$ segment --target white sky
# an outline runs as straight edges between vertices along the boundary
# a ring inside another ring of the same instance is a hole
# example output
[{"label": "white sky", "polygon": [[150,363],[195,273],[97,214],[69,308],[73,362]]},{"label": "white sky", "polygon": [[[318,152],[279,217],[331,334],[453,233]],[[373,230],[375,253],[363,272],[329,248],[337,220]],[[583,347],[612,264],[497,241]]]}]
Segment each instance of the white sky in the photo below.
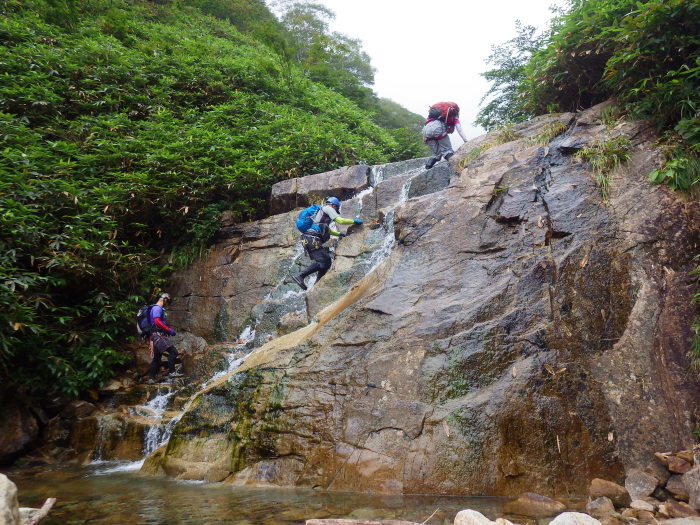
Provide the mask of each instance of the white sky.
[{"label": "white sky", "polygon": [[[492,45],[500,44],[515,37],[515,20],[544,29],[552,15],[549,6],[564,4],[561,0],[316,0],[336,12],[336,19],[330,25],[331,29],[362,41],[364,50],[368,53],[375,71],[374,91],[381,97],[389,98],[421,116],[426,116],[428,108],[434,102],[445,100],[454,101],[460,106],[460,120],[468,138],[476,137],[485,131],[472,125],[480,106],[478,106],[489,85],[479,74],[490,68],[485,61],[490,54]],[[451,137],[455,146],[463,143],[455,132]]]}]

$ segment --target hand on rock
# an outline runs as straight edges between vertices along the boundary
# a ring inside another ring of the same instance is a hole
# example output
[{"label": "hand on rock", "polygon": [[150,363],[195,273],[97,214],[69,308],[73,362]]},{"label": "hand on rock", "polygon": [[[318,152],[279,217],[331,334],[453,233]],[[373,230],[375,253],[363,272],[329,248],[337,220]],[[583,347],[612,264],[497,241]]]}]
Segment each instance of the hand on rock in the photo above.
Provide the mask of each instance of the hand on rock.
[{"label": "hand on rock", "polygon": [[347,236],[347,234],[343,232],[341,232],[340,234],[339,232],[339,237],[342,238]]},{"label": "hand on rock", "polygon": [[174,336],[176,335],[176,331],[174,329],[170,329],[168,332],[168,333],[170,336]]},{"label": "hand on rock", "polygon": [[357,224],[363,224],[363,221],[360,219],[356,219],[358,218],[354,219],[354,223]]}]

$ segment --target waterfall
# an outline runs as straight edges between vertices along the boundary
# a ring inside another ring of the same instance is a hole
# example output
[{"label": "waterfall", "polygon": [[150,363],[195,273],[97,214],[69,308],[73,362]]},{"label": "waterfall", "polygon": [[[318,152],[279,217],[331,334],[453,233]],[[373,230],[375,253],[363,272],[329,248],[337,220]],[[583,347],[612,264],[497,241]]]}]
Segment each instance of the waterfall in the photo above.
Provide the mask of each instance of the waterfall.
[{"label": "waterfall", "polygon": [[[191,406],[197,395],[221,378],[239,368],[250,355],[276,336],[276,327],[281,316],[287,313],[306,314],[306,293],[298,288],[290,279],[304,253],[303,245],[298,241],[290,257],[282,261],[278,278],[270,290],[252,311],[251,320],[240,332],[237,344],[224,355],[221,368],[208,379],[197,385],[183,385],[179,382],[160,386],[153,397],[144,404],[131,407],[131,414],[147,420],[151,423],[143,435],[142,459],[134,462],[125,462],[99,470],[98,474],[139,469],[149,455],[168,442],[175,426]],[[416,163],[404,165],[398,163],[371,167],[369,177],[370,185],[352,197],[354,203],[353,216],[358,219],[363,211],[364,200],[374,192],[389,178],[397,176],[406,177],[396,201],[384,209],[384,216],[378,232],[383,236],[378,238],[375,233],[368,237],[371,242],[366,248],[364,261],[357,264],[367,265],[364,274],[371,273],[391,252],[394,245],[394,220],[396,208],[407,200],[411,183],[416,175],[422,171]],[[189,398],[177,412],[172,407],[178,394],[182,400],[185,394]],[[100,437],[94,457],[99,460],[102,454],[102,441]],[[105,432],[103,417],[98,431],[102,437]],[[310,288],[316,280],[314,275],[307,283]]]}]

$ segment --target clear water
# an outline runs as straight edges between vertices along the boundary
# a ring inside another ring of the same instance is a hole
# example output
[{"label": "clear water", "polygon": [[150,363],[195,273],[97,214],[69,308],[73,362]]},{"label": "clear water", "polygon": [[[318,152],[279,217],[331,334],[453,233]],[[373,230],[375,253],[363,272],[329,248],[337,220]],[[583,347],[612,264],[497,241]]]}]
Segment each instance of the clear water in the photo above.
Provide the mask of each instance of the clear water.
[{"label": "clear water", "polygon": [[117,472],[100,474],[97,466],[76,468],[11,470],[3,472],[18,485],[20,506],[39,507],[47,497],[58,497],[57,505],[42,525],[89,525],[163,524],[222,525],[229,524],[252,525],[278,525],[303,524],[306,519],[319,518],[345,518],[383,520],[405,520],[421,523],[436,512],[426,525],[446,525],[452,523],[457,512],[469,508],[480,511],[492,520],[499,516],[504,500],[500,498],[471,497],[379,495],[320,491],[300,489],[233,487],[229,485],[185,482],[147,476],[136,472]]}]

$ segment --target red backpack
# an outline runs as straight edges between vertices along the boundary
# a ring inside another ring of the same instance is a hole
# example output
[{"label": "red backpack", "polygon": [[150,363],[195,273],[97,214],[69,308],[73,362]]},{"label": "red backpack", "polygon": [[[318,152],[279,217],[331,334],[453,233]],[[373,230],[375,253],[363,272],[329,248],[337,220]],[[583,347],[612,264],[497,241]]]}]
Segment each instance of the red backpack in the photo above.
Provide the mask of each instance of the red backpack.
[{"label": "red backpack", "polygon": [[445,122],[447,126],[447,133],[452,133],[459,115],[459,106],[453,102],[438,102],[430,107],[429,112],[429,119],[439,119]]}]

